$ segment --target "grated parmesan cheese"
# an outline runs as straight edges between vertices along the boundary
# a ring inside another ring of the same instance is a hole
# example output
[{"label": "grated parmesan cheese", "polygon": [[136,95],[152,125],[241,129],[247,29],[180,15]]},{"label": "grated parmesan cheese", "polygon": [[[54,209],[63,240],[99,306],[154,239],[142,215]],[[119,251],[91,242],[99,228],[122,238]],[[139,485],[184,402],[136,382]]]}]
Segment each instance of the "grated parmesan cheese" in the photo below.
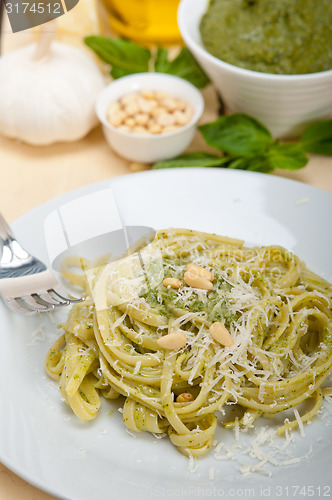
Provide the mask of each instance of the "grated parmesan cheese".
[{"label": "grated parmesan cheese", "polygon": [[310,199],[308,198],[301,198],[303,199],[299,199],[296,201],[296,205],[302,205],[310,202]]},{"label": "grated parmesan cheese", "polygon": [[40,324],[31,334],[32,341],[31,342],[26,345],[28,346],[32,346],[44,341],[46,337],[45,334],[45,325],[44,323],[40,323]]},{"label": "grated parmesan cheese", "polygon": [[199,464],[194,462],[196,461],[195,460],[194,458],[190,453],[189,458],[188,469],[191,474],[195,473],[199,467]]},{"label": "grated parmesan cheese", "polygon": [[141,366],[141,361],[138,361],[135,366],[135,368],[133,372],[133,374],[136,374],[134,375],[138,374],[139,371]]},{"label": "grated parmesan cheese", "polygon": [[298,411],[295,407],[293,410],[295,417],[297,421],[301,436],[304,438],[305,437],[305,433],[303,423]]}]

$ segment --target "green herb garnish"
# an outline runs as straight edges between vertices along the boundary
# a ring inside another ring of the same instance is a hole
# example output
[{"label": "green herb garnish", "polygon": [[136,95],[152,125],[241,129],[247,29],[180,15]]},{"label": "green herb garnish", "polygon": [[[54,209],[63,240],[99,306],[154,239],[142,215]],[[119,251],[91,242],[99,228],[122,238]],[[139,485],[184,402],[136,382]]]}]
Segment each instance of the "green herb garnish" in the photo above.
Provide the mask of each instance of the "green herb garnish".
[{"label": "green herb garnish", "polygon": [[330,156],[332,155],[332,119],[316,122],[309,125],[302,135],[300,139],[300,143],[303,149],[307,152],[323,155]]},{"label": "green herb garnish", "polygon": [[113,78],[117,78],[135,73],[146,72],[149,70],[149,61],[151,56],[150,51],[127,40],[111,38],[99,36],[89,36],[84,39],[85,44],[90,48],[106,63],[112,66],[111,74]]},{"label": "green herb garnish", "polygon": [[244,114],[237,113],[232,115],[222,116],[215,121],[198,127],[206,143],[222,152],[223,156],[204,153],[191,153],[182,155],[176,158],[157,162],[153,165],[153,169],[183,167],[224,167],[269,173],[276,169],[296,170],[304,167],[308,161],[307,152],[325,155],[332,155],[332,120],[326,120],[314,123],[307,127],[297,142],[280,143],[279,139],[274,139],[268,129],[257,120]]},{"label": "green herb garnish", "polygon": [[[240,113],[227,116],[222,116],[214,122],[198,127],[206,143],[210,146],[219,150],[223,155],[198,152],[185,154],[173,159],[158,162],[153,165],[153,169],[168,168],[199,167],[221,167],[269,173],[276,169],[296,170],[304,167],[308,161],[307,153],[326,155],[332,155],[332,120],[325,120],[310,124],[305,130],[298,142],[280,143],[279,139],[274,139],[268,129],[256,119]],[[156,50],[151,50],[126,39],[97,36],[89,36],[84,39],[85,44],[89,47],[106,63],[111,66],[110,74],[115,79],[131,74],[152,71],[171,74],[183,78],[199,88],[204,88],[210,81],[208,77],[187,48],[183,47],[175,58],[169,60],[169,54],[167,50],[160,47]]]},{"label": "green herb garnish", "polygon": [[204,88],[210,81],[208,77],[196,61],[190,52],[186,47],[183,47],[178,55],[170,61],[168,58],[168,51],[159,47],[157,52],[157,56],[154,63],[154,70],[157,72],[168,73],[182,78],[190,82],[198,88]]},{"label": "green herb garnish", "polygon": [[204,88],[210,81],[208,77],[185,46],[174,59],[170,60],[169,55],[167,50],[159,47],[155,53],[131,41],[123,39],[99,36],[89,36],[84,39],[85,44],[95,52],[103,61],[111,66],[110,74],[115,79],[131,74],[152,71],[171,74],[182,78],[190,82],[198,88]]}]

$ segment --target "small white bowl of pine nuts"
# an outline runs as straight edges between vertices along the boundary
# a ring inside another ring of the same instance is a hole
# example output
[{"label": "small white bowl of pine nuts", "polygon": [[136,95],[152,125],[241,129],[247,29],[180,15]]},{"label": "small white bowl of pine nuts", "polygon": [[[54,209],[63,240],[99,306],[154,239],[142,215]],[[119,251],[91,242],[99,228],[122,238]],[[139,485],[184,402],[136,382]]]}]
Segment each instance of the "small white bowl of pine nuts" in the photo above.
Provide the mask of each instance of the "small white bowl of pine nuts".
[{"label": "small white bowl of pine nuts", "polygon": [[134,162],[151,163],[180,155],[190,143],[193,137],[197,123],[202,114],[204,107],[204,101],[200,91],[188,82],[178,77],[161,73],[140,73],[123,77],[111,83],[102,91],[97,100],[96,107],[97,116],[102,124],[105,136],[112,149],[125,158]]}]

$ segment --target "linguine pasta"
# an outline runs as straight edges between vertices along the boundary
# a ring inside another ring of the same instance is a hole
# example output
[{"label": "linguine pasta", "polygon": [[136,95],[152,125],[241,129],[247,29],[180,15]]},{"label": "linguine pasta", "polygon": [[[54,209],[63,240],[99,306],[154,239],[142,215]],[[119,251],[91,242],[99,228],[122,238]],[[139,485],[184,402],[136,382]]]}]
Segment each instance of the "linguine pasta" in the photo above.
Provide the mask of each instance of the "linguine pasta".
[{"label": "linguine pasta", "polygon": [[[212,445],[219,418],[225,427],[249,427],[259,417],[273,417],[290,408],[295,409],[297,418],[277,427],[277,434],[281,435],[313,418],[320,408],[324,395],[331,395],[331,389],[321,387],[332,368],[332,286],[309,270],[295,255],[279,246],[245,248],[242,241],[184,229],[172,229],[158,232],[154,241],[144,248],[115,262],[103,261],[91,263],[81,259],[70,258],[64,265],[64,277],[84,289],[85,301],[72,307],[67,321],[62,326],[64,333],[49,351],[46,360],[46,369],[49,376],[60,382],[61,394],[78,418],[87,421],[95,418],[100,407],[100,395],[111,399],[120,398],[123,406],[123,420],[128,430],[167,433],[172,443],[184,454],[195,457],[204,455]],[[187,285],[184,280],[186,266],[193,263],[211,272],[213,276],[213,290],[206,290]],[[180,333],[186,336],[186,344],[177,350],[160,347],[157,340],[169,333]],[[217,322],[225,326],[232,340],[232,346],[222,345],[211,336],[210,326]],[[242,411],[238,420],[232,422],[223,417],[224,409],[234,403]],[[184,285],[176,289],[163,284],[165,278],[180,280]],[[298,404],[309,398],[312,403],[310,408],[298,413]],[[84,272],[74,273],[72,267],[82,267]]]}]

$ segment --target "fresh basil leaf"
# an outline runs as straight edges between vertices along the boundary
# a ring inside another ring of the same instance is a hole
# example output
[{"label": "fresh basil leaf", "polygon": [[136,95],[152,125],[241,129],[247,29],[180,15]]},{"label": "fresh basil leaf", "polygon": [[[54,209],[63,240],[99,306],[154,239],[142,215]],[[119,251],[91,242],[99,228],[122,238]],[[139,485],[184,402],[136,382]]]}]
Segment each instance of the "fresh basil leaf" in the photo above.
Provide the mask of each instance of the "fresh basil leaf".
[{"label": "fresh basil leaf", "polygon": [[316,122],[308,126],[302,135],[300,139],[300,143],[305,151],[312,153],[331,156],[332,154],[332,119]]},{"label": "fresh basil leaf", "polygon": [[225,157],[217,157],[217,156],[205,153],[189,153],[173,159],[160,161],[154,164],[152,168],[154,169],[171,168],[196,167],[216,167],[221,166],[229,161],[229,158]]},{"label": "fresh basil leaf", "polygon": [[129,70],[123,69],[115,67],[113,67],[110,72],[110,73],[114,80],[115,79],[122,78],[120,77],[127,76],[132,74],[134,73]]},{"label": "fresh basil leaf", "polygon": [[274,144],[269,150],[267,154],[268,161],[273,169],[275,168],[287,170],[296,170],[304,167],[307,163],[308,159],[301,145],[295,144]]},{"label": "fresh basil leaf", "polygon": [[151,57],[151,52],[147,49],[127,40],[98,36],[89,36],[84,39],[85,44],[90,48],[105,62],[111,65],[112,69],[111,73],[114,78],[118,78],[127,75],[135,73],[145,72],[149,71],[149,61]]},{"label": "fresh basil leaf", "polygon": [[190,82],[198,88],[204,88],[210,81],[208,77],[192,55],[186,47],[183,47],[177,57],[170,61],[168,59],[168,54],[166,50],[161,48],[158,49],[155,64],[155,71],[174,75],[182,78]]},{"label": "fresh basil leaf", "polygon": [[207,144],[231,155],[238,156],[245,156],[249,157],[263,153],[272,142],[272,137],[269,131],[260,123],[256,120],[244,114],[239,113],[227,116],[222,116],[214,122],[198,127],[207,143]]},{"label": "fresh basil leaf", "polygon": [[163,47],[158,47],[155,61],[154,66],[155,71],[158,72],[167,73],[167,71],[169,67],[168,55],[168,51],[167,50],[162,48]]},{"label": "fresh basil leaf", "polygon": [[247,170],[252,171],[254,171],[264,173],[271,173],[274,169],[274,167],[269,160],[269,158],[265,155],[261,155],[263,156],[259,156],[252,158],[248,158]]},{"label": "fresh basil leaf", "polygon": [[229,163],[228,168],[235,169],[240,169],[242,170],[247,169],[248,165],[248,158],[241,157],[239,158],[235,158],[231,159]]},{"label": "fresh basil leaf", "polygon": [[[149,71],[149,62],[151,58],[151,51],[129,40],[98,36],[89,36],[84,39],[85,44],[90,48],[105,62],[112,66],[111,75],[115,78],[119,78],[126,75]],[[182,48],[177,57],[170,61],[168,59],[168,50],[159,47],[154,65],[157,72],[168,73],[183,78],[199,88],[204,88],[210,81],[207,76],[186,47]]]},{"label": "fresh basil leaf", "polygon": [[245,170],[261,172],[268,173],[272,172],[274,169],[270,163],[268,158],[264,155],[260,156],[235,158],[229,163],[228,168]]}]

